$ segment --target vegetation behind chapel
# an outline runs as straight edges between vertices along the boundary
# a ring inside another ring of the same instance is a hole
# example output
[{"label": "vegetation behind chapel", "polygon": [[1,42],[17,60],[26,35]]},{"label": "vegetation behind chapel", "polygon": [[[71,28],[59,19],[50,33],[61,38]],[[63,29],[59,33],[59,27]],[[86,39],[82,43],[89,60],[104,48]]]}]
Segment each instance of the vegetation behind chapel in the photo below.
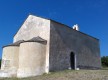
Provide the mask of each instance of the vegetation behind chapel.
[{"label": "vegetation behind chapel", "polygon": [[0,69],[1,67],[1,58],[0,60]]},{"label": "vegetation behind chapel", "polygon": [[101,57],[101,62],[103,67],[108,67],[108,56],[105,56]]}]

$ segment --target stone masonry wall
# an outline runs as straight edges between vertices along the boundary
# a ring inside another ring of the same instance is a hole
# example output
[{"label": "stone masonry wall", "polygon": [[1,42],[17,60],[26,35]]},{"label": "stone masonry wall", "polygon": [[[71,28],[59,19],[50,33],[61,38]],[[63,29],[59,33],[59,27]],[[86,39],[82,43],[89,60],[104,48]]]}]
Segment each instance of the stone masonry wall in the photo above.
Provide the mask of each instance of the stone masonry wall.
[{"label": "stone masonry wall", "polygon": [[73,52],[75,53],[76,57],[76,68],[87,69],[97,69],[101,68],[100,50],[99,45],[99,40],[85,34],[74,30],[70,28],[65,25],[57,23],[58,22],[51,21],[51,30],[50,37],[51,35],[50,39],[51,43],[50,44],[50,71],[52,71],[67,69],[70,67],[70,53]]}]

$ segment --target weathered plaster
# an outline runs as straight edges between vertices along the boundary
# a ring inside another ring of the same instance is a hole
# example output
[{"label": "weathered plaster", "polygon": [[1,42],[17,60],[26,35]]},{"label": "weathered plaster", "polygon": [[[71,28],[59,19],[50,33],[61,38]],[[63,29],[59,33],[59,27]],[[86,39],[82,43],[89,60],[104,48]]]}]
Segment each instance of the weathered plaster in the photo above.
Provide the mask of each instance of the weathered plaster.
[{"label": "weathered plaster", "polygon": [[8,70],[9,72],[12,76],[16,76],[17,75],[17,71],[19,64],[18,66],[19,60],[19,56],[18,58],[19,54],[19,47],[15,46],[7,46],[9,47],[4,47],[3,49],[2,62],[1,70],[3,70],[7,72]]},{"label": "weathered plaster", "polygon": [[33,76],[40,75],[44,73],[45,73],[45,63],[46,53],[45,55],[46,49],[46,45],[36,42],[24,42],[26,43],[22,43],[20,44],[19,55],[19,67],[17,75],[17,77],[28,77]]},{"label": "weathered plaster", "polygon": [[14,37],[14,42],[21,40],[28,40],[34,37],[40,36],[42,38],[46,40],[47,40],[46,51],[46,60],[45,58],[46,62],[46,73],[50,72],[49,71],[49,50],[50,44],[49,46],[50,42],[50,20],[49,20],[42,18],[31,15],[30,14],[26,20],[17,33]]}]

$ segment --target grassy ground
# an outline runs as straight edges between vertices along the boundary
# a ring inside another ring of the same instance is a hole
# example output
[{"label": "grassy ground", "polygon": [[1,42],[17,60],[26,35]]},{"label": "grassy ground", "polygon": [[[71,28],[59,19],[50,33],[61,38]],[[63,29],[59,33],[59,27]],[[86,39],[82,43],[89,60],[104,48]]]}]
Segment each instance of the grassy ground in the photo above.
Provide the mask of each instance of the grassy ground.
[{"label": "grassy ground", "polygon": [[103,67],[102,70],[108,70],[108,67]]},{"label": "grassy ground", "polygon": [[19,79],[17,78],[0,78],[0,80],[108,80],[108,70],[81,70],[77,71],[73,70],[65,70],[67,71],[53,72],[49,74],[44,74],[40,76],[28,78]]}]

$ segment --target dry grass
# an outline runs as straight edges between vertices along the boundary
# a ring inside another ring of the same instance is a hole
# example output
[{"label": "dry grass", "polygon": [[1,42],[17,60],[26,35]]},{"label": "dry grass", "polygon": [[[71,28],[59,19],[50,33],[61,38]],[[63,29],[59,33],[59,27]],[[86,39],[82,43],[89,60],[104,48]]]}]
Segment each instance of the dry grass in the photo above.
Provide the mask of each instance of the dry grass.
[{"label": "dry grass", "polygon": [[44,74],[40,76],[28,78],[19,79],[17,78],[6,78],[8,79],[4,78],[1,78],[0,80],[108,80],[108,70],[81,70],[77,71],[73,70],[64,70],[66,71],[54,72],[53,72],[49,74]]}]

